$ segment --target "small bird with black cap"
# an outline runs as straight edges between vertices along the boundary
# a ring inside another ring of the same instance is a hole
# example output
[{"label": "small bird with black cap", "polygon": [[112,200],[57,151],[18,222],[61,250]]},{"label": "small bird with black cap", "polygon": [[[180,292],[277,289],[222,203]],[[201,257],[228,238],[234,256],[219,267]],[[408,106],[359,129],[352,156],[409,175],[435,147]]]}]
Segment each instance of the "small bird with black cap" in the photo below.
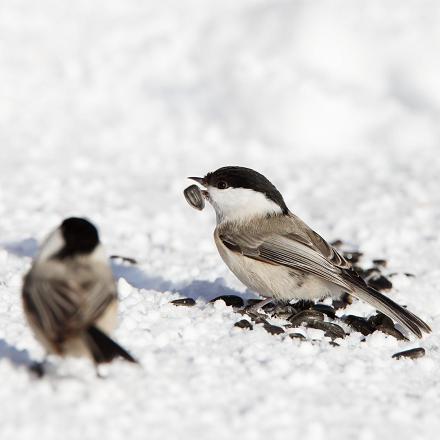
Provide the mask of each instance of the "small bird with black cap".
[{"label": "small bird with black cap", "polygon": [[43,346],[47,353],[62,356],[87,357],[93,360],[98,372],[98,365],[120,357],[129,362],[138,363],[131,355],[109,336],[116,327],[118,300],[116,284],[106,255],[100,242],[97,228],[86,219],[72,217],[63,221],[61,225],[52,232],[44,242],[30,270],[25,277],[22,292],[24,310],[27,320],[37,339]]},{"label": "small bird with black cap", "polygon": [[200,193],[214,208],[217,220],[214,237],[220,256],[229,268],[243,284],[266,299],[254,307],[256,309],[271,301],[310,300],[318,300],[328,296],[337,298],[346,292],[364,301],[399,323],[406,329],[418,337],[422,337],[422,332],[428,333],[432,330],[425,322],[381,293],[367,285],[364,281],[352,268],[350,263],[333,247],[288,209],[282,195],[272,183],[263,175],[249,168],[234,166],[228,166],[209,173],[204,177],[189,177],[205,188]]}]

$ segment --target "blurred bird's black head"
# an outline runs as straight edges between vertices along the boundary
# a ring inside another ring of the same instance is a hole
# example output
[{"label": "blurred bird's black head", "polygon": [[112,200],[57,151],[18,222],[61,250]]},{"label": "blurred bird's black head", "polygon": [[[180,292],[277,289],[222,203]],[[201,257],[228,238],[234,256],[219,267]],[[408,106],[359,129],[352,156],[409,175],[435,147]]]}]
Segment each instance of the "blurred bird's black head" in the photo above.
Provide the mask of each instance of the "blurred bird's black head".
[{"label": "blurred bird's black head", "polygon": [[61,233],[64,240],[64,248],[59,252],[58,257],[63,258],[84,254],[83,255],[92,253],[99,244],[99,237],[98,232],[95,226],[87,220],[82,218],[72,217],[64,220],[60,227]]}]

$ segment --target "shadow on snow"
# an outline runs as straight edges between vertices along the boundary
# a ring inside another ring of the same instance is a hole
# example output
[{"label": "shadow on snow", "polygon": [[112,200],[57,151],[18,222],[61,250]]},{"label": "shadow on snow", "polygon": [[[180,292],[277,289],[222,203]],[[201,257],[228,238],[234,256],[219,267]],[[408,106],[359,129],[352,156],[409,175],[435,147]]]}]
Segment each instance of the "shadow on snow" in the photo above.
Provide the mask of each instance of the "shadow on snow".
[{"label": "shadow on snow", "polygon": [[[219,278],[214,281],[202,280],[194,280],[190,282],[174,282],[167,280],[160,276],[156,275],[149,275],[135,265],[122,264],[112,259],[110,262],[114,275],[117,280],[123,278],[132,286],[139,289],[153,290],[163,292],[165,291],[179,293],[181,296],[196,299],[200,298],[207,301],[222,295],[237,295],[245,298],[255,298],[255,295],[250,292],[240,292],[226,286],[223,279]],[[15,242],[2,243],[1,246],[10,253],[22,258],[28,257],[32,258],[35,257],[38,251],[38,241],[33,238],[27,238],[23,240]]]},{"label": "shadow on snow", "polygon": [[27,350],[19,350],[2,339],[0,339],[0,360],[7,359],[16,366],[23,366],[28,367],[32,365],[33,363],[32,359],[31,359]]}]

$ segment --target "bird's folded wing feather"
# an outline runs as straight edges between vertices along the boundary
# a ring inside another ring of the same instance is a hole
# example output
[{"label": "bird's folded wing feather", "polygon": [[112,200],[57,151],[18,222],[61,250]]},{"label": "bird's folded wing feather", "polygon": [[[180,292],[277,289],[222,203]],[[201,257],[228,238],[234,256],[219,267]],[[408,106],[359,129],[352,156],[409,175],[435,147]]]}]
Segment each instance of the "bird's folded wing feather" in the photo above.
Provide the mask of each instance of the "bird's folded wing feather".
[{"label": "bird's folded wing feather", "polygon": [[[339,255],[330,253],[326,256],[303,237],[294,233],[283,234],[277,233],[267,233],[260,237],[242,232],[238,233],[230,233],[224,232],[220,234],[220,238],[225,245],[232,251],[238,252],[247,257],[271,264],[281,265],[289,268],[298,270],[315,275],[323,279],[338,285],[350,291],[352,290],[349,284],[345,281],[341,275],[342,271],[345,266],[345,260],[340,260]],[[332,260],[336,259],[341,262],[342,267],[338,267]]]},{"label": "bird's folded wing feather", "polygon": [[349,262],[332,246],[298,217],[290,212],[289,217],[289,223],[294,226],[296,233],[294,234],[290,234],[291,238],[303,243],[310,248],[315,250],[322,254],[326,259],[334,265],[342,269],[347,269],[351,268],[351,263]]},{"label": "bird's folded wing feather", "polygon": [[84,326],[94,322],[115,298],[115,293],[109,290],[107,285],[98,281],[87,285],[87,291],[83,286],[64,280],[33,277],[30,273],[25,280],[23,291],[23,298],[24,304],[33,321],[49,340],[58,341],[61,335],[72,333],[82,330]]},{"label": "bird's folded wing feather", "polygon": [[320,235],[313,231],[314,230],[309,229],[306,233],[311,242],[305,243],[308,247],[317,249],[326,259],[334,265],[342,269],[349,269],[352,267],[351,263],[346,260],[336,249],[323,239]]}]

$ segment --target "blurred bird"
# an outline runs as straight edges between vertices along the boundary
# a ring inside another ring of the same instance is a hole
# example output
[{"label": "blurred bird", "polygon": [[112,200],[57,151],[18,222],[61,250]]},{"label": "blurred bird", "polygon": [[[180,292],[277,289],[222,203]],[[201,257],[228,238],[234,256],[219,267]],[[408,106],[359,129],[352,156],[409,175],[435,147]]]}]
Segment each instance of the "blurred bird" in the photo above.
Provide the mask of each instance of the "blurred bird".
[{"label": "blurred bird", "polygon": [[22,294],[25,315],[37,339],[44,347],[48,354],[55,354],[61,356],[83,356],[91,358],[97,368],[99,364],[109,362],[118,356],[132,363],[138,362],[109,336],[116,325],[118,300],[116,285],[96,229],[89,221],[81,218],[68,218],[54,231],[49,236],[44,243],[30,270],[24,279]]},{"label": "blurred bird", "polygon": [[351,265],[341,254],[289,210],[281,194],[265,176],[249,168],[231,166],[221,168],[202,177],[189,177],[204,187],[202,194],[215,210],[217,221],[214,237],[218,250],[224,262],[243,284],[267,299],[254,306],[254,310],[273,300],[288,301],[292,299],[315,300],[330,296],[339,298],[343,293],[348,293],[368,303],[397,322],[420,338],[423,331],[428,333],[432,330],[426,323],[379,292],[368,286],[358,274],[352,270]]}]

